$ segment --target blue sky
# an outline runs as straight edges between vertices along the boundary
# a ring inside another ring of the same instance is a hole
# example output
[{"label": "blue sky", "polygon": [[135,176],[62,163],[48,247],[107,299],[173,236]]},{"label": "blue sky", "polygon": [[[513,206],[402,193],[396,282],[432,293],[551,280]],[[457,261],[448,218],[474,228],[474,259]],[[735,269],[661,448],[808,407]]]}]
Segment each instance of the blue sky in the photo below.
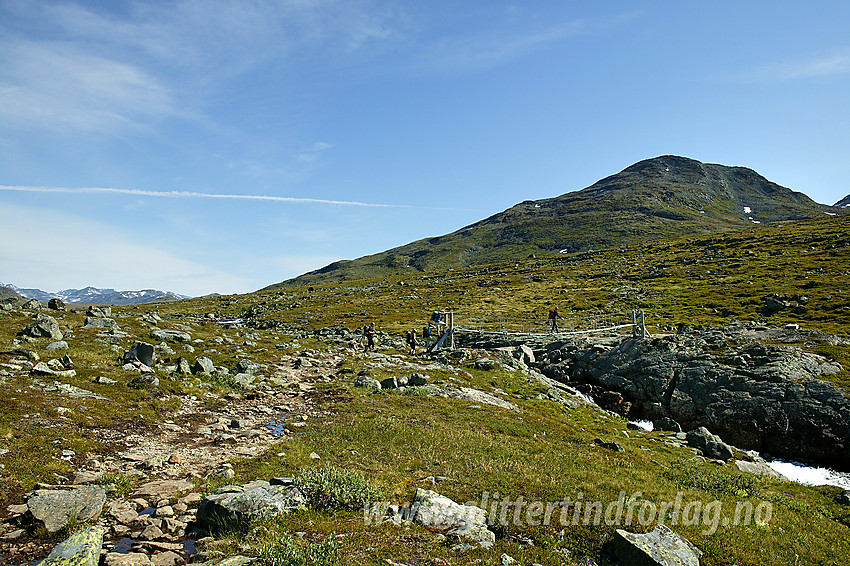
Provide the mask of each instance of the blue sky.
[{"label": "blue sky", "polygon": [[550,197],[581,189],[642,159],[673,153],[712,163],[749,166],[774,181],[831,205],[850,191],[850,4],[843,2],[522,1],[257,0],[83,1],[0,0],[0,281],[52,291],[89,285],[120,289],[157,288],[192,295],[251,291],[343,258],[356,258],[425,237],[447,233],[525,200]]}]

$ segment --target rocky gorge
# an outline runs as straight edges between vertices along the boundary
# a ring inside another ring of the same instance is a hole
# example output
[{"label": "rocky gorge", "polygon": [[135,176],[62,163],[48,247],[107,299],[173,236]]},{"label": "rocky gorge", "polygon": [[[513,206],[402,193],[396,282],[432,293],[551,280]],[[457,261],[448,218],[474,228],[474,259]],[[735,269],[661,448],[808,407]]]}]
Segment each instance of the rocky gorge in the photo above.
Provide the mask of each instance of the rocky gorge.
[{"label": "rocky gorge", "polygon": [[604,407],[631,418],[661,419],[670,417],[685,430],[706,427],[736,446],[782,457],[808,460],[846,470],[850,468],[850,400],[836,385],[822,379],[843,370],[840,364],[804,350],[804,345],[819,341],[845,344],[845,339],[810,330],[737,324],[717,328],[681,326],[677,333],[648,339],[634,337],[568,340],[524,339],[470,334],[460,341],[466,345],[488,348],[523,345],[532,348],[535,360],[531,365],[550,378],[576,387],[590,394]]}]

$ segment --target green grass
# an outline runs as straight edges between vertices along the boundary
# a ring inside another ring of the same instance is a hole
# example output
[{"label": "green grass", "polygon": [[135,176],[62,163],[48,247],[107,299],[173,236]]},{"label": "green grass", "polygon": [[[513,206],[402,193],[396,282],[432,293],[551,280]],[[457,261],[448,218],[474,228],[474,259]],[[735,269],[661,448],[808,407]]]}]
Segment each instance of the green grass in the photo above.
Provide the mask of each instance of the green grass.
[{"label": "green grass", "polygon": [[[783,325],[790,323],[847,337],[850,326],[848,219],[844,217],[642,244],[607,251],[515,258],[508,262],[436,272],[398,272],[379,278],[279,289],[238,296],[210,297],[173,303],[114,308],[115,317],[130,336],[113,342],[123,351],[136,339],[148,341],[151,327],[138,316],[156,310],[165,320],[159,327],[190,326],[195,353],[184,352],[177,343],[170,361],[208,356],[218,365],[231,368],[243,357],[274,366],[285,355],[299,355],[309,350],[330,351],[343,357],[331,382],[317,384],[318,415],[258,459],[233,461],[237,482],[283,475],[312,479],[314,507],[246,528],[244,534],[220,535],[207,546],[239,554],[248,536],[249,551],[269,564],[317,564],[334,553],[339,564],[386,564],[386,560],[420,564],[496,564],[504,551],[523,563],[577,564],[582,556],[598,557],[614,525],[504,526],[494,549],[458,552],[423,528],[364,524],[363,514],[351,508],[368,494],[408,503],[418,487],[433,489],[459,502],[480,501],[484,493],[551,502],[582,496],[582,501],[616,501],[621,491],[660,504],[679,495],[704,507],[718,500],[725,512],[743,501],[768,501],[774,509],[769,523],[722,527],[708,534],[703,524],[677,525],[675,529],[706,551],[705,564],[839,564],[850,551],[850,513],[832,502],[836,488],[812,488],[753,477],[692,458],[692,453],[665,445],[659,434],[628,431],[623,421],[584,407],[569,411],[550,401],[536,399],[541,387],[517,371],[471,369],[465,365],[477,355],[453,362],[464,371],[428,370],[431,381],[505,392],[503,397],[521,407],[518,412],[425,395],[421,389],[373,394],[352,387],[357,372],[367,367],[377,380],[400,372],[344,351],[345,345],[304,331],[335,324],[355,328],[376,319],[380,330],[396,334],[424,325],[431,310],[454,309],[458,322],[483,314],[542,319],[555,303],[565,317],[645,309],[652,333],[668,331],[680,323],[718,325],[733,319]],[[44,392],[27,372],[12,370],[0,383],[0,447],[11,451],[1,457],[0,507],[17,502],[38,482],[55,483],[93,459],[112,454],[118,448],[99,434],[105,431],[150,431],[155,424],[173,418],[183,396],[196,395],[210,410],[222,409],[227,399],[206,399],[207,391],[223,396],[238,389],[228,378],[159,375],[157,389],[134,389],[128,385],[135,374],[121,370],[120,355],[98,339],[97,331],[82,330],[83,313],[57,314],[69,337],[77,377],[60,380],[104,396],[108,400],[72,399]],[[842,363],[845,370],[827,378],[850,391],[850,347],[813,337],[806,349]],[[763,317],[756,310],[770,293],[809,295],[803,307]],[[14,347],[15,334],[32,319],[22,312],[0,313],[0,350]],[[257,312],[250,320],[258,329],[223,329],[202,317],[207,313],[229,318]],[[46,360],[66,352],[46,353],[47,339],[23,344]],[[593,444],[596,437],[624,445],[626,453],[614,453]],[[134,488],[130,478],[104,477],[123,494]],[[383,344],[377,351],[410,360],[402,351]],[[71,463],[58,458],[66,448],[77,452]],[[198,415],[183,415],[176,424],[191,424]],[[99,375],[115,379],[114,385],[94,382]],[[428,477],[447,477],[433,486]]]}]

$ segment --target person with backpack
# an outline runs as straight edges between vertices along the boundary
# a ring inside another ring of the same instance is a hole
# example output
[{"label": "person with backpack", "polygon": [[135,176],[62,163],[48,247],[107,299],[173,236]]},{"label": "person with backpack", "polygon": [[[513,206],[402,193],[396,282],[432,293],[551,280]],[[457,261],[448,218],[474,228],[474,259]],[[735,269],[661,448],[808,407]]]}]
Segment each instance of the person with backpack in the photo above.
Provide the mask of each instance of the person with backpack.
[{"label": "person with backpack", "polygon": [[374,321],[370,325],[365,328],[364,332],[366,337],[367,343],[365,348],[365,352],[375,348],[375,344],[374,339],[376,331]]},{"label": "person with backpack", "polygon": [[558,311],[558,307],[557,306],[549,310],[549,320],[551,324],[551,332],[553,333],[558,332],[558,328],[557,321],[558,318],[562,318]]},{"label": "person with backpack", "polygon": [[409,354],[415,356],[417,346],[418,346],[416,331],[415,329],[412,329],[407,332],[406,341],[410,348]]},{"label": "person with backpack", "polygon": [[427,351],[430,351],[434,340],[433,331],[433,327],[430,321],[427,327],[423,327],[422,335],[425,346]]}]

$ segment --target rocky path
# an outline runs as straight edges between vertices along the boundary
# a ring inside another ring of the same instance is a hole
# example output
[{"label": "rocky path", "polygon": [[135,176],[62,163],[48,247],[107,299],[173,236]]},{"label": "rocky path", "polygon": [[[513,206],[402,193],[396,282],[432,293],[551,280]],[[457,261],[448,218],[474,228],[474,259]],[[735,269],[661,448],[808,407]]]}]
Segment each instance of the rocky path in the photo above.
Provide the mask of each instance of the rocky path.
[{"label": "rocky path", "polygon": [[[90,459],[75,473],[70,485],[39,485],[24,504],[10,506],[11,521],[0,524],[0,563],[33,565],[48,553],[53,544],[29,541],[24,528],[35,519],[57,529],[68,522],[73,510],[88,507],[103,509],[98,520],[105,533],[104,549],[108,566],[131,564],[170,566],[186,563],[193,550],[191,526],[200,496],[195,487],[211,477],[229,479],[235,475],[230,461],[238,457],[251,458],[268,451],[275,442],[305,426],[308,418],[319,414],[319,409],[311,399],[316,383],[333,379],[344,358],[327,349],[299,356],[282,356],[276,365],[269,368],[270,379],[258,388],[220,397],[210,392],[204,400],[194,396],[181,396],[181,407],[166,421],[125,434],[120,431],[102,431],[99,438],[120,448],[102,460]],[[131,493],[122,497],[111,495],[98,484],[105,477],[135,477],[139,483]],[[86,520],[78,514],[76,520]]]}]

